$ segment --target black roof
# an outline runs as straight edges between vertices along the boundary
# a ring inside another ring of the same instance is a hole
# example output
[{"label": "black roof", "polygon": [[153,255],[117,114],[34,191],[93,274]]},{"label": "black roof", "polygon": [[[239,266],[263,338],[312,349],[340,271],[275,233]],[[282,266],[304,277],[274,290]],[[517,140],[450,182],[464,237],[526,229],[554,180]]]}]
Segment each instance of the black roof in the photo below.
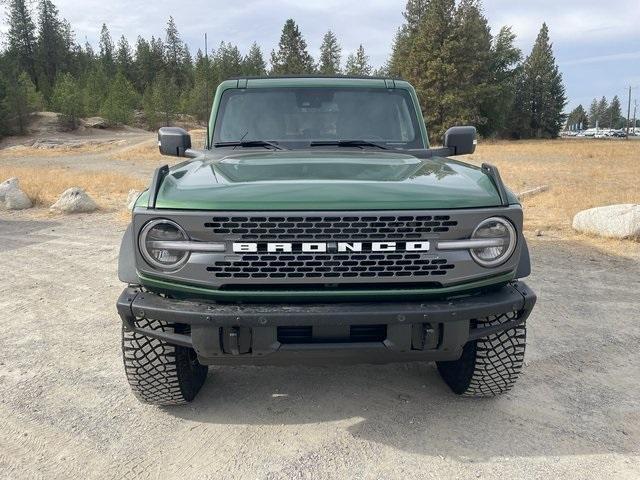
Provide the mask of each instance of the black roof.
[{"label": "black roof", "polygon": [[402,77],[382,76],[350,75],[333,75],[311,74],[306,74],[304,75],[273,75],[251,76],[236,76],[230,77],[226,80],[239,80],[270,79],[286,79],[290,78],[294,79],[301,78],[316,78],[339,79],[360,79],[383,80],[391,80],[404,81]]}]

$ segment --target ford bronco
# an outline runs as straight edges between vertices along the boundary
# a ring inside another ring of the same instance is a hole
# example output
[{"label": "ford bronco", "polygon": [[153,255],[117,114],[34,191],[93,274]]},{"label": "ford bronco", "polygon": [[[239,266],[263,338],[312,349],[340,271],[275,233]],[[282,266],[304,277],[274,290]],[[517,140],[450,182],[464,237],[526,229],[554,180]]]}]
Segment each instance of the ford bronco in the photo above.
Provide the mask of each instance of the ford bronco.
[{"label": "ford bronco", "polygon": [[456,395],[494,396],[510,389],[521,371],[525,349],[526,322],[537,297],[520,279],[530,274],[529,252],[522,231],[523,211],[516,197],[505,187],[495,166],[476,167],[448,157],[474,153],[477,135],[474,127],[453,127],[444,134],[443,147],[431,148],[415,89],[403,80],[379,78],[233,78],[218,85],[203,149],[192,149],[190,134],[180,128],[164,127],[158,131],[160,153],[187,159],[178,165],[158,167],[149,187],[137,200],[119,252],[119,279],[128,285],[116,303],[123,322],[122,345],[126,375],[133,392],[142,401],[160,405],[181,404],[193,400],[205,381],[209,365],[435,361],[441,377]]}]

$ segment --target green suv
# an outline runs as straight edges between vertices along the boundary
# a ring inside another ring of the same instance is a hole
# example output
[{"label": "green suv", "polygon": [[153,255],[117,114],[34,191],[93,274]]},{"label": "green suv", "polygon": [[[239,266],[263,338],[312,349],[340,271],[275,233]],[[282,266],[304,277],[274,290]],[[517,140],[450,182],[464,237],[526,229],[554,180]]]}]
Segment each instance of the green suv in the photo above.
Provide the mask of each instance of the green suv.
[{"label": "green suv", "polygon": [[119,277],[127,286],[116,304],[123,322],[122,345],[127,379],[139,400],[160,405],[189,403],[203,386],[209,365],[270,364],[435,361],[443,379],[457,395],[492,396],[511,389],[523,365],[527,320],[537,296],[519,279],[530,274],[529,250],[522,233],[523,213],[516,197],[505,187],[495,167],[486,164],[479,168],[447,157],[473,153],[476,143],[475,127],[453,127],[446,132],[442,148],[431,148],[416,93],[408,82],[382,78],[270,77],[227,80],[217,88],[204,147],[193,150],[189,134],[180,128],[161,128],[158,135],[161,153],[186,158],[182,163],[157,169],[148,190],[138,198],[120,250]]}]

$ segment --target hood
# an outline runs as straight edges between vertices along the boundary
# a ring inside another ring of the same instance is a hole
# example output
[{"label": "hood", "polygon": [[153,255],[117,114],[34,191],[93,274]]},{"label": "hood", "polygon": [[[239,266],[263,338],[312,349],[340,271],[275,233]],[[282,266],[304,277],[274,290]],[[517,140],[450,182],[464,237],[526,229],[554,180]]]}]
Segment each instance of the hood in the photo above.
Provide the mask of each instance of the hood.
[{"label": "hood", "polygon": [[476,167],[448,159],[439,158],[421,159],[403,153],[387,152],[328,150],[308,151],[283,151],[235,152],[221,158],[204,156],[173,167],[160,188],[156,204],[157,208],[178,209],[267,211],[272,210],[391,210],[489,207],[500,205],[500,198],[490,178]]}]

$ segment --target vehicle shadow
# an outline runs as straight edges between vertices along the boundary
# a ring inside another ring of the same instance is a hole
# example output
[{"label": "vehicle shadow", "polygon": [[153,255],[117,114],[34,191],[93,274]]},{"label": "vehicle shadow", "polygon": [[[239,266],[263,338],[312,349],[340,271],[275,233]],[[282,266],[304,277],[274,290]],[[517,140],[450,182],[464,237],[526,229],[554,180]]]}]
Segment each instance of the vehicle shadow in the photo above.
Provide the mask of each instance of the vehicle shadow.
[{"label": "vehicle shadow", "polygon": [[468,461],[479,461],[498,456],[570,455],[638,451],[632,436],[619,431],[620,426],[603,423],[603,412],[581,410],[579,403],[556,398],[558,392],[549,393],[549,386],[539,382],[534,365],[529,368],[513,392],[498,398],[480,399],[462,398],[452,394],[439,377],[434,364],[413,364],[377,366],[305,367],[219,367],[210,371],[208,381],[196,401],[190,406],[165,410],[169,414],[191,421],[214,424],[261,425],[304,425],[350,419],[351,423],[346,429],[356,439],[385,445],[416,454],[452,456]]}]

